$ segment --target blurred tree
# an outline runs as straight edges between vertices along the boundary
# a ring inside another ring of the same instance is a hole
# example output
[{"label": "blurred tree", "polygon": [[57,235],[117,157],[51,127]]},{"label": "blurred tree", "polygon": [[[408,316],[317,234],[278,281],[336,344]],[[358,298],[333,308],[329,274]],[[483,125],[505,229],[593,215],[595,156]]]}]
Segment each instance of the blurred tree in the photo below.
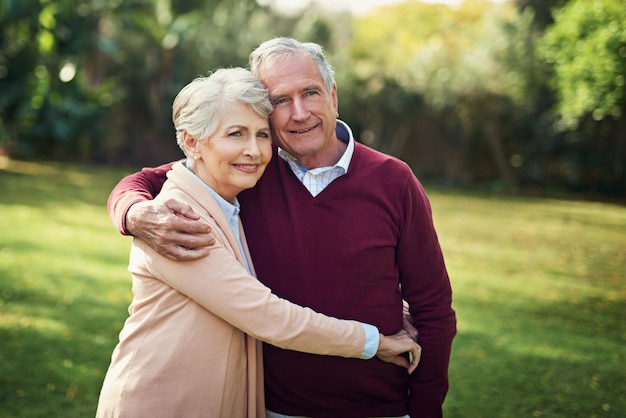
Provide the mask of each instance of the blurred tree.
[{"label": "blurred tree", "polygon": [[[422,93],[407,85],[404,77],[412,72],[411,58],[423,44],[423,40],[438,27],[450,10],[442,5],[429,5],[415,3],[381,7],[368,15],[354,20],[352,26],[351,42],[343,49],[343,56],[335,57],[340,96],[340,109],[342,117],[349,121],[363,142],[378,149],[401,157],[410,163],[414,162],[405,150],[411,138],[426,139],[417,133],[424,130],[417,126],[422,120],[422,112],[428,112],[423,103]],[[428,170],[422,164],[411,164],[423,173]]]},{"label": "blurred tree", "polygon": [[[446,145],[440,148],[439,160],[445,168],[448,179],[456,182],[474,180],[478,171],[486,171],[476,165],[491,164],[501,181],[515,185],[517,178],[510,161],[513,154],[510,145],[512,132],[507,128],[521,110],[527,108],[533,89],[529,82],[534,71],[532,45],[529,33],[533,14],[519,15],[513,7],[507,4],[495,5],[489,2],[465,2],[458,10],[441,5],[430,5],[414,2],[384,8],[356,22],[355,37],[352,52],[355,62],[354,69],[359,79],[368,80],[369,92],[377,94],[386,90],[376,88],[394,79],[405,90],[422,96],[425,103],[437,113],[442,125]],[[394,129],[402,132],[417,131],[406,127],[420,118],[406,116],[412,110],[404,109],[404,122],[395,122]],[[427,141],[418,134],[414,134],[413,141]],[[488,153],[489,159],[482,157],[480,153]],[[370,121],[380,120],[371,116]]]},{"label": "blurred tree", "polygon": [[198,75],[205,75],[216,67],[246,66],[248,52],[258,43],[257,35],[261,34],[269,27],[267,13],[261,10],[254,0],[197,0],[185,5],[169,0],[146,0],[140,7],[126,10],[101,24],[101,33],[113,48],[109,51],[103,51],[105,74],[115,80],[117,98],[114,118],[109,126],[108,160],[116,163],[154,164],[183,156],[175,143],[171,118],[171,105],[175,96],[182,87]]},{"label": "blurred tree", "polygon": [[[246,65],[249,52],[265,39],[282,34],[323,44],[337,72],[341,118],[348,121],[362,141],[406,160],[421,177],[442,178],[455,183],[488,182],[576,187],[583,190],[626,191],[624,104],[624,8],[621,0],[512,0],[502,5],[482,0],[465,1],[459,9],[413,1],[382,7],[364,17],[354,18],[347,12],[328,14],[315,2],[297,16],[286,16],[264,5],[274,2],[248,0],[6,0],[0,3],[0,157],[8,149],[18,157],[66,158],[129,164],[154,164],[182,156],[173,139],[170,110],[174,95],[194,77],[217,67]],[[537,59],[536,47],[545,30],[549,32],[541,44],[541,60]]]},{"label": "blurred tree", "polygon": [[513,4],[520,9],[521,12],[532,11],[534,25],[539,29],[542,30],[547,26],[553,23],[552,11],[558,7],[562,7],[568,0],[513,0]]},{"label": "blurred tree", "polygon": [[[20,1],[14,0],[0,4],[0,92],[0,147],[7,148],[15,144],[19,131],[33,126],[37,118],[38,110],[42,108],[45,96],[49,89],[49,75],[45,67],[38,67],[40,51],[39,44],[35,41],[39,34],[39,14],[43,9],[37,0]],[[50,39],[49,33],[46,29],[40,37],[42,46],[49,49]]]},{"label": "blurred tree", "polygon": [[540,46],[542,57],[552,66],[554,74],[552,81],[558,98],[556,109],[561,118],[556,127],[557,131],[573,131],[567,137],[582,151],[578,155],[578,161],[569,161],[573,165],[580,167],[578,177],[604,188],[622,193],[626,192],[626,11],[623,0],[596,0],[592,1],[573,0],[554,12],[555,23],[547,29]]},{"label": "blurred tree", "polygon": [[0,148],[10,148],[12,153],[21,157],[74,158],[123,162],[155,163],[181,155],[172,136],[170,109],[173,98],[180,88],[194,77],[218,66],[246,65],[249,51],[272,31],[270,15],[253,0],[195,0],[191,3],[166,0],[115,0],[101,1],[79,0],[9,0],[0,5]]},{"label": "blurred tree", "polygon": [[622,117],[625,105],[626,65],[626,8],[622,0],[595,0],[591,2],[579,0],[573,0],[566,6],[554,13],[556,23],[548,29],[544,37],[541,50],[543,56],[549,63],[554,65],[554,85],[559,96],[558,109],[566,126],[573,127],[582,116],[591,113],[596,121],[606,117]]}]

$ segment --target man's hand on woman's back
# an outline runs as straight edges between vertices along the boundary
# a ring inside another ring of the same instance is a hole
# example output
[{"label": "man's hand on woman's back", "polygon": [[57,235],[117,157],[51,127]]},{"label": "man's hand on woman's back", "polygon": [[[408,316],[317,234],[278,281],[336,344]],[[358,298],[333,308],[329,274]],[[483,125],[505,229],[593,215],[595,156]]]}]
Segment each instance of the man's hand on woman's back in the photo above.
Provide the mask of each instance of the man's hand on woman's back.
[{"label": "man's hand on woman's back", "polygon": [[209,253],[209,247],[215,243],[215,239],[210,235],[211,227],[201,219],[197,213],[189,206],[171,198],[162,203],[151,201],[138,202],[131,206],[126,216],[126,227],[130,234],[144,241],[158,253],[173,260],[180,261],[188,261],[206,257]]}]

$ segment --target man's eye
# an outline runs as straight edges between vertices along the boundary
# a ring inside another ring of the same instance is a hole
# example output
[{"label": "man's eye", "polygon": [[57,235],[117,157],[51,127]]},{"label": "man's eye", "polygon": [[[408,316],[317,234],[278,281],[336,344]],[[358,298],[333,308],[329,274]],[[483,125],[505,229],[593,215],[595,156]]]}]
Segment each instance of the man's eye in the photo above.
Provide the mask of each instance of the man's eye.
[{"label": "man's eye", "polygon": [[278,99],[273,102],[273,105],[277,105],[282,104],[286,102],[286,99],[284,98],[280,98],[282,99]]}]

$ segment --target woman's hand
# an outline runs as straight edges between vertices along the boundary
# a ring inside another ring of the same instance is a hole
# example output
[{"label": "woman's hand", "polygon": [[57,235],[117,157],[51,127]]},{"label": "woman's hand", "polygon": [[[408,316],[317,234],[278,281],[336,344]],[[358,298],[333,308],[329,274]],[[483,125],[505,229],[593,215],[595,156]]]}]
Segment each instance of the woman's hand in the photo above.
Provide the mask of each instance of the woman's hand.
[{"label": "woman's hand", "polygon": [[[409,375],[415,370],[419,363],[421,356],[421,348],[409,335],[406,331],[403,330],[393,335],[387,336],[380,334],[379,346],[376,355],[380,360],[407,368]],[[404,356],[403,353],[409,353],[409,360]]]}]

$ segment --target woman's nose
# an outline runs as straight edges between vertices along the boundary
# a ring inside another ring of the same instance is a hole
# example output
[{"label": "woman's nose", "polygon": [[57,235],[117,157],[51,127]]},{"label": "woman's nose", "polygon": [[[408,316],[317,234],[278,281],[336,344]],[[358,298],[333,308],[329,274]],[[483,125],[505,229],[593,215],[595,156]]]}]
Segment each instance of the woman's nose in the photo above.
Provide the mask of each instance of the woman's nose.
[{"label": "woman's nose", "polygon": [[247,155],[255,157],[259,155],[260,155],[260,149],[258,145],[258,141],[256,137],[252,134],[246,143],[246,146],[244,152]]}]

